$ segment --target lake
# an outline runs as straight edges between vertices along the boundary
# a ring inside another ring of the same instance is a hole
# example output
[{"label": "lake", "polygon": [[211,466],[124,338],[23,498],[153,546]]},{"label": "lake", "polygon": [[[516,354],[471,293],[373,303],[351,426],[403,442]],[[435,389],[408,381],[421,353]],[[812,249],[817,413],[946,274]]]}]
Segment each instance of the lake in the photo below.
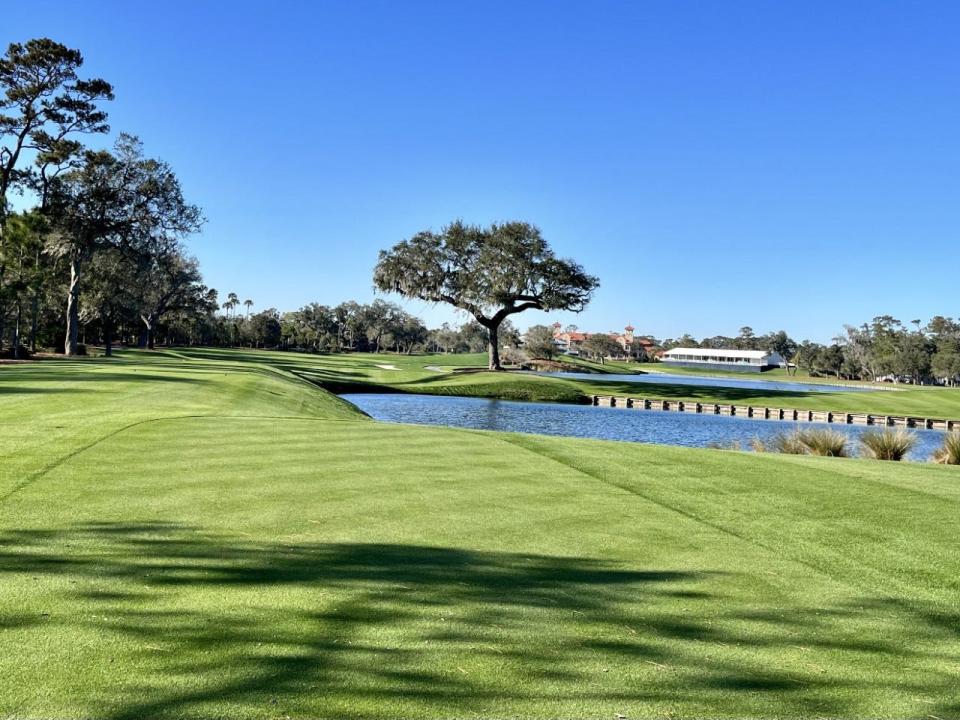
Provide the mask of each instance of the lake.
[{"label": "lake", "polygon": [[[388,422],[447,426],[454,427],[696,447],[705,447],[712,443],[727,444],[738,441],[746,450],[752,438],[769,439],[779,433],[791,431],[797,427],[828,427],[849,435],[855,448],[857,436],[868,429],[860,426],[756,420],[741,417],[595,407],[587,405],[534,403],[475,398],[410,394],[352,394],[341,396],[377,420]],[[908,459],[925,461],[942,442],[944,433],[931,430],[914,430],[920,440]]]},{"label": "lake", "polygon": [[804,392],[873,392],[878,388],[862,386],[851,386],[758,379],[699,376],[659,373],[633,374],[614,374],[559,372],[537,372],[538,375],[561,378],[587,380],[593,382],[625,382],[724,387],[757,390]]}]

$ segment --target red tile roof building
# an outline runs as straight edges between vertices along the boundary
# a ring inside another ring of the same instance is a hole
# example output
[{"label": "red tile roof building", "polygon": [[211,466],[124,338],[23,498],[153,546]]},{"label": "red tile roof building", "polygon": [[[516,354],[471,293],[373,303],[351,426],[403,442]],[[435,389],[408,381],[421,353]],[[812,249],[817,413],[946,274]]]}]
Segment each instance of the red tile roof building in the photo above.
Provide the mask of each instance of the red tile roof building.
[{"label": "red tile roof building", "polygon": [[[606,333],[620,345],[623,351],[622,357],[640,357],[644,355],[651,357],[660,349],[651,338],[634,335],[635,328],[631,325],[627,325],[622,333],[612,332]],[[554,333],[554,339],[559,349],[566,354],[579,355],[582,343],[593,334],[574,330],[569,331],[563,330],[560,323],[555,323],[553,327]]]}]

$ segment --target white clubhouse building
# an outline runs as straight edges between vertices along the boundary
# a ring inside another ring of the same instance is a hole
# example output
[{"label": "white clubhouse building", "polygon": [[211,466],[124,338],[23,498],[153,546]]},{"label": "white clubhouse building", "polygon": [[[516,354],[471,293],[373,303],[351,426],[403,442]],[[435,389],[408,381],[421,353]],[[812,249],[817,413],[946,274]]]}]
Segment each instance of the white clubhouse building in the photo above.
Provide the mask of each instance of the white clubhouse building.
[{"label": "white clubhouse building", "polygon": [[672,365],[717,370],[726,370],[744,372],[758,372],[784,366],[785,360],[780,354],[772,351],[695,348],[679,347],[664,352],[661,357],[662,362]]}]

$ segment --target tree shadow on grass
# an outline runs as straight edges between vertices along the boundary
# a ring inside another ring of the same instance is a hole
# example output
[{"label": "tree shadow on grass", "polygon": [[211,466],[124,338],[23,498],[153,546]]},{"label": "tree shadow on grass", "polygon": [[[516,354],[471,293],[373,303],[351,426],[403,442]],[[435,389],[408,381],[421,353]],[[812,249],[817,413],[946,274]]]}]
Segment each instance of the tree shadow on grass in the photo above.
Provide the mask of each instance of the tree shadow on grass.
[{"label": "tree shadow on grass", "polygon": [[[407,544],[259,542],[176,524],[100,524],[9,532],[0,536],[0,601],[6,583],[58,593],[56,610],[42,620],[28,600],[0,620],[0,649],[29,654],[28,648],[56,648],[66,659],[83,642],[104,644],[85,669],[96,680],[71,714],[120,719],[219,715],[308,717],[515,715],[540,716],[609,716],[621,711],[748,715],[875,714],[897,694],[940,694],[929,711],[957,706],[956,687],[951,691],[960,619],[952,613],[910,613],[882,599],[830,607],[755,608],[751,596],[731,596],[726,574],[634,568],[590,558],[495,552]],[[36,677],[39,698],[55,690],[44,673]],[[51,712],[40,705],[23,708],[29,715]],[[143,687],[135,695],[118,688]]]},{"label": "tree shadow on grass", "polygon": [[42,387],[15,385],[4,385],[0,384],[0,395],[21,395],[62,394],[84,392],[80,389],[76,388],[48,387]]}]

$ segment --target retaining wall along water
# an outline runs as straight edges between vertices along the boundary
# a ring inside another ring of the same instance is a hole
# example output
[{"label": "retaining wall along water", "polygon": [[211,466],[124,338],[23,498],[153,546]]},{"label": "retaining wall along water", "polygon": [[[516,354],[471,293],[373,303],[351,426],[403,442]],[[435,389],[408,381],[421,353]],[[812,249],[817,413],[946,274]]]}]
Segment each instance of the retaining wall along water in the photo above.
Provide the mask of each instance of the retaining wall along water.
[{"label": "retaining wall along water", "polygon": [[616,396],[594,395],[592,401],[593,406],[630,409],[722,415],[763,420],[774,420],[794,422],[836,423],[851,425],[887,426],[949,431],[960,428],[960,420],[922,417],[792,409],[761,406],[707,403],[692,401]]}]

